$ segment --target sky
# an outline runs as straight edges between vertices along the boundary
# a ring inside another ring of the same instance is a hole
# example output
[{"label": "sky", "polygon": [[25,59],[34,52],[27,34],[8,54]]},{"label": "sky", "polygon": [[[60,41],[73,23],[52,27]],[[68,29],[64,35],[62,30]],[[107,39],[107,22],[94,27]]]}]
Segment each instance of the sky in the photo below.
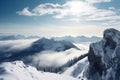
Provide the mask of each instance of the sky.
[{"label": "sky", "polygon": [[33,35],[48,36],[46,37],[55,36],[79,36],[83,35],[88,36],[102,36],[103,31],[107,28],[115,28],[119,30],[120,30],[120,0],[0,0],[0,33],[5,34],[18,34]]}]

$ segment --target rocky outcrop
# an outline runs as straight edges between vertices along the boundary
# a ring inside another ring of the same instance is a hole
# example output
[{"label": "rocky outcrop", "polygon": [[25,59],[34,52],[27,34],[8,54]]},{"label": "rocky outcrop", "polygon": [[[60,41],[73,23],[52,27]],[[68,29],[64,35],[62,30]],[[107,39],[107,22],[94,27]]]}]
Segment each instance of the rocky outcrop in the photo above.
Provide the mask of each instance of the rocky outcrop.
[{"label": "rocky outcrop", "polygon": [[103,39],[99,42],[91,44],[90,47],[88,54],[89,67],[88,68],[86,71],[86,75],[84,76],[86,76],[88,80],[120,80],[120,31],[119,31],[115,29],[111,28],[112,29],[108,29],[104,31]]}]

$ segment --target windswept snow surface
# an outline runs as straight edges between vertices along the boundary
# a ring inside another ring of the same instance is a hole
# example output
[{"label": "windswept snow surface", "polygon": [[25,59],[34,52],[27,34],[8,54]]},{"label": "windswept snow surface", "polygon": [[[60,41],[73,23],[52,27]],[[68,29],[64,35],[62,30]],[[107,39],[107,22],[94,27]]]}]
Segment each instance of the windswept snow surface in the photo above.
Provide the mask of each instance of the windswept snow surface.
[{"label": "windswept snow surface", "polygon": [[84,69],[86,65],[87,67],[88,62],[87,57],[79,61],[74,65],[67,69],[67,70],[62,74],[67,75],[77,78]]},{"label": "windswept snow surface", "polygon": [[52,73],[37,71],[36,68],[29,66],[25,65],[22,61],[16,61],[12,62],[6,62],[1,64],[0,67],[0,80],[78,80],[74,78],[69,76],[63,75]]}]

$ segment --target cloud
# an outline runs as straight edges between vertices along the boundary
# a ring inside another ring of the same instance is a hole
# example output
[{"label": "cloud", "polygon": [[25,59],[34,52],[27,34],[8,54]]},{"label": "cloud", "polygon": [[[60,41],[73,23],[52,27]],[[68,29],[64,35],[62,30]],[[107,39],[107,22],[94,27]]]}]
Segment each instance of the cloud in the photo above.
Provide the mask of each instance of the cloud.
[{"label": "cloud", "polygon": [[28,7],[25,8],[21,11],[17,11],[16,13],[20,15],[30,16],[34,16],[34,14],[30,12]]},{"label": "cloud", "polygon": [[98,3],[107,2],[111,2],[113,0],[85,0],[89,3],[93,3],[91,4]]},{"label": "cloud", "polygon": [[94,5],[94,4],[99,3],[107,2],[111,2],[113,0],[82,0],[84,1],[80,0],[69,0],[67,1],[63,4],[59,4],[49,3],[41,4],[34,8],[30,11],[29,12],[28,8],[25,8],[21,11],[16,12],[20,15],[29,16],[35,16],[50,15],[54,18],[57,19],[66,20],[64,21],[69,21],[80,22],[80,21],[88,23],[92,21],[93,25],[96,21],[100,21],[100,23],[104,22],[105,20],[107,24],[108,20],[107,22],[108,19],[111,20],[114,18],[115,21],[120,21],[120,19],[118,18],[116,18],[116,16],[120,17],[119,16],[117,13],[117,11],[113,10],[113,7],[109,7],[108,9],[101,9],[95,6]]},{"label": "cloud", "polygon": [[29,47],[30,45],[31,47],[31,43],[35,41],[37,39],[29,39],[27,40],[10,40],[4,41],[0,41],[0,51],[2,52],[6,52],[9,51],[7,52],[12,51],[19,51]]},{"label": "cloud", "polygon": [[74,58],[78,57],[83,54],[87,53],[87,50],[86,49],[81,51],[80,50],[72,49],[74,48],[61,52],[46,51],[44,51],[40,53],[39,53],[36,55],[29,57],[30,61],[32,58],[32,62],[31,65],[37,66],[35,65],[42,67],[52,67],[50,66],[55,67],[59,67],[66,63],[68,61]]},{"label": "cloud", "polygon": [[73,16],[78,17],[82,14],[83,15],[88,15],[92,13],[89,11],[92,11],[97,8],[93,8],[95,7],[89,5],[85,2],[79,1],[69,1],[63,4],[62,5],[58,4],[49,3],[41,4],[33,9],[31,12],[27,9],[29,8],[25,8],[21,11],[16,12],[20,15],[29,16],[41,16],[47,14],[54,14],[54,16],[52,17],[59,18],[63,18],[67,16]]},{"label": "cloud", "polygon": [[[43,51],[39,53],[37,53],[31,56],[26,56],[26,58],[22,61],[28,61],[26,60],[30,61],[28,60],[32,61],[29,63],[34,66],[45,67],[49,67],[53,66],[56,67],[61,66],[67,62],[67,61],[76,57],[78,57],[83,54],[86,53],[87,53],[88,49],[87,50],[88,46],[89,45],[82,45],[74,44],[77,46],[80,48],[81,48],[81,50],[77,50],[73,48],[69,49],[65,51],[58,52],[52,51]],[[27,48],[30,47],[33,42],[37,40],[35,39],[29,39],[27,40],[12,40],[4,41],[0,41],[0,52],[3,53],[1,52],[6,52],[9,54],[2,54],[1,53],[1,57],[6,57],[6,56],[8,57],[13,55],[15,54],[11,52],[15,52],[18,51],[18,52]],[[19,57],[19,54],[18,55]]]},{"label": "cloud", "polygon": [[62,9],[61,5],[57,4],[47,3],[43,4],[42,4],[38,6],[32,10],[35,14],[39,16],[47,14],[53,14],[57,13]]}]

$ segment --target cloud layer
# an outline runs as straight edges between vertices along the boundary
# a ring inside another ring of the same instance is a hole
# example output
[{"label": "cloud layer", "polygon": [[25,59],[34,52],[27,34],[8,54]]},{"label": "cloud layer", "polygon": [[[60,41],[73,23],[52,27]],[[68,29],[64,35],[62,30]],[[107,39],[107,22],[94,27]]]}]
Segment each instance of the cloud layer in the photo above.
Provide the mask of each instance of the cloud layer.
[{"label": "cloud layer", "polygon": [[28,40],[10,40],[4,41],[0,41],[0,52],[5,52],[9,51],[7,52],[12,51],[20,51],[24,49],[29,47],[30,45],[31,47],[32,42],[36,41],[36,39],[30,39]]},{"label": "cloud layer", "polygon": [[70,60],[74,58],[79,57],[79,56],[84,54],[87,53],[88,49],[87,50],[88,46],[86,45],[82,45],[78,48],[82,48],[82,50],[77,50],[72,48],[65,51],[60,52],[48,51],[44,51],[40,53],[36,54],[38,55],[31,56],[29,57],[30,61],[32,58],[32,64],[30,65],[36,65],[42,67],[52,67],[50,66],[55,67],[59,67],[63,65]]},{"label": "cloud layer", "polygon": [[[107,9],[101,9],[93,5],[95,4],[107,2],[111,2],[111,0],[69,0],[64,3],[65,4],[61,4],[47,3],[41,4],[37,6],[33,9],[30,11],[28,7],[25,8],[21,11],[16,12],[20,15],[29,16],[35,16],[50,15],[54,18],[56,19],[60,19],[68,21],[83,22],[100,22],[101,24],[105,24],[104,22],[106,22],[106,24],[109,24],[112,22],[115,22],[111,24],[120,24],[119,22],[120,20],[120,16],[116,14],[118,13],[117,12],[114,7],[107,7],[109,8]],[[113,9],[114,8],[114,11]]]},{"label": "cloud layer", "polygon": [[[88,45],[84,44],[86,45],[80,45],[74,44],[82,50],[79,50],[72,48],[65,51],[58,52],[46,50],[39,53],[37,53],[31,56],[26,56],[26,58],[22,60],[26,61],[30,61],[28,60],[32,61],[29,63],[34,66],[45,67],[50,67],[52,66],[57,67],[61,66],[67,62],[68,60],[78,57],[83,54],[87,53],[88,49]],[[14,53],[11,54],[11,52],[18,51],[18,52],[26,48],[30,47],[33,42],[37,40],[35,39],[29,39],[27,40],[12,40],[4,41],[0,41],[0,53],[3,52],[7,52],[6,55],[1,54],[0,58],[1,57],[8,56],[8,57],[12,55],[14,55]],[[20,52],[17,56],[20,56]]]}]

